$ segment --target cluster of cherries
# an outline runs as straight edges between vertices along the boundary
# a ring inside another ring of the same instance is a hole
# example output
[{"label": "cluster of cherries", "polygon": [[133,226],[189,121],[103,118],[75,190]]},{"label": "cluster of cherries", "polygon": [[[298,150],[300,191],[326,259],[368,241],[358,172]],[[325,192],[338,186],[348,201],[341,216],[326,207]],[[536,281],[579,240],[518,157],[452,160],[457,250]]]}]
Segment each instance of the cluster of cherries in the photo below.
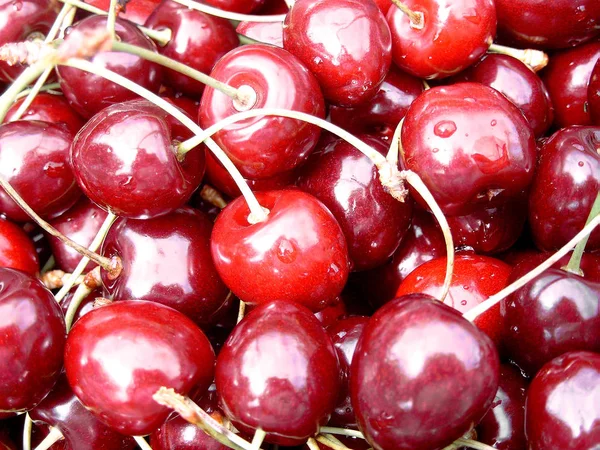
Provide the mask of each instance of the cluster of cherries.
[{"label": "cluster of cherries", "polygon": [[600,448],[600,228],[600,123],[600,2],[596,0],[219,0],[132,0],[125,5],[113,0],[0,0],[0,80],[5,83],[0,109],[0,449],[52,449],[257,450],[261,448],[415,450],[461,449],[540,450]]}]

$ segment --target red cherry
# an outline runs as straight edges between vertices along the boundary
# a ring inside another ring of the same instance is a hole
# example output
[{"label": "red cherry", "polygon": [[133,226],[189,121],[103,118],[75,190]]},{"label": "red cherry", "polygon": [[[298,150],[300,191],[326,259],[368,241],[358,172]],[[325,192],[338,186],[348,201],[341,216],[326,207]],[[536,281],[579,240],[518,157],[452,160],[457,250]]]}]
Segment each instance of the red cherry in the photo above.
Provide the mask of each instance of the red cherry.
[{"label": "red cherry", "polygon": [[465,0],[458,2],[451,0],[407,0],[402,3],[420,17],[417,24],[406,14],[394,5],[387,11],[387,19],[391,32],[394,63],[401,69],[418,77],[428,79],[448,77],[459,72],[475,62],[484,55],[493,40],[496,30],[496,13],[493,0]]},{"label": "red cherry", "polygon": [[223,10],[228,11],[245,14],[249,14],[262,6],[265,2],[265,0],[207,0],[206,3]]},{"label": "red cherry", "polygon": [[6,268],[0,268],[0,314],[3,319],[0,328],[0,359],[4,362],[0,367],[0,413],[20,412],[29,410],[34,407],[49,393],[61,372],[63,361],[63,351],[65,344],[65,323],[60,307],[51,293],[35,278],[20,271]]},{"label": "red cherry", "polygon": [[392,1],[390,0],[374,0],[374,2],[379,8],[385,16],[392,5]]},{"label": "red cherry", "polygon": [[252,22],[244,21],[239,24],[236,29],[236,32],[244,36],[262,43],[269,44],[282,48],[283,48],[283,22]]},{"label": "red cherry", "polygon": [[316,432],[319,425],[323,425],[334,408],[337,401],[340,381],[336,352],[325,330],[310,311],[299,305],[283,301],[276,301],[259,306],[248,314],[235,328],[218,356],[215,377],[219,397],[225,413],[240,431],[251,434],[259,427],[267,433],[266,441],[282,445],[293,445],[301,443]]},{"label": "red cherry", "polygon": [[289,8],[285,0],[265,0],[262,6],[258,8],[256,12],[262,15],[268,15],[285,14],[288,12]]},{"label": "red cherry", "polygon": [[119,301],[92,311],[81,318],[74,326],[68,336],[65,351],[65,369],[71,387],[84,406],[111,428],[121,433],[131,435],[146,435],[157,429],[166,419],[171,411],[153,400],[152,396],[160,387],[164,386],[184,395],[197,386],[200,391],[206,390],[212,381],[214,364],[214,353],[207,338],[193,322],[182,314],[168,307],[151,302],[141,301]]},{"label": "red cherry", "polygon": [[0,267],[16,269],[20,270],[35,276],[39,270],[39,262],[37,253],[33,242],[22,228],[5,219],[0,219]]},{"label": "red cherry", "polygon": [[248,222],[249,209],[242,197],[231,202],[222,212],[215,224],[211,239],[212,255],[219,274],[227,286],[242,300],[251,304],[258,304],[280,299],[300,303],[314,311],[320,310],[339,295],[347,280],[349,269],[348,253],[343,233],[338,223],[325,206],[314,197],[297,190],[257,192],[258,203],[271,211],[265,221],[254,224]]},{"label": "red cherry", "polygon": [[327,100],[334,104],[347,107],[357,105],[372,98],[383,81],[391,65],[391,38],[389,29],[382,13],[372,1],[348,0],[325,1],[319,0],[297,0],[285,19],[283,29],[284,48],[298,57],[317,78]]},{"label": "red cherry", "polygon": [[347,310],[346,305],[341,296],[337,296],[336,299],[324,308],[317,312],[315,312],[315,317],[321,322],[322,326],[326,329],[333,325],[344,316],[347,315]]},{"label": "red cherry", "polygon": [[600,58],[595,66],[589,81],[588,92],[588,102],[591,119],[593,124],[600,126]]},{"label": "red cherry", "polygon": [[443,448],[459,438],[484,416],[492,402],[498,386],[499,369],[498,355],[490,339],[462,317],[459,312],[424,294],[415,294],[397,299],[387,304],[375,313],[365,327],[357,345],[351,366],[350,393],[360,428],[373,448],[403,450]]},{"label": "red cherry", "polygon": [[[161,0],[134,0],[136,1],[127,2],[126,6],[119,12],[119,18],[127,20],[139,25],[143,25],[147,19],[159,4]],[[110,0],[89,0],[85,2],[105,11],[109,11],[110,4]]]},{"label": "red cherry", "polygon": [[[73,319],[73,323],[77,322],[78,320],[86,314],[94,310],[94,304],[96,299],[99,298],[104,297],[102,289],[98,288],[93,290],[92,292],[85,297],[79,306],[76,311]],[[78,286],[74,286],[65,296],[61,302],[60,301],[60,306],[66,317],[66,315],[76,290]]]},{"label": "red cherry", "polygon": [[[420,95],[410,107],[403,124],[401,140],[403,148],[401,153],[403,166],[417,173],[423,180],[444,212],[449,215],[466,215],[485,205],[490,206],[501,204],[520,195],[531,183],[535,166],[536,148],[532,130],[520,110],[497,91],[477,83],[460,83],[455,85],[433,88]],[[419,195],[414,198],[426,207]]]},{"label": "red cherry", "polygon": [[[525,250],[521,251],[510,252],[503,257],[503,260],[514,267],[526,260],[530,271],[531,270],[553,255],[551,252],[539,252],[536,250]],[[583,277],[587,280],[600,283],[600,254],[584,253],[581,260],[580,269],[583,273]],[[551,267],[559,269],[567,265],[572,255],[571,251]]]}]

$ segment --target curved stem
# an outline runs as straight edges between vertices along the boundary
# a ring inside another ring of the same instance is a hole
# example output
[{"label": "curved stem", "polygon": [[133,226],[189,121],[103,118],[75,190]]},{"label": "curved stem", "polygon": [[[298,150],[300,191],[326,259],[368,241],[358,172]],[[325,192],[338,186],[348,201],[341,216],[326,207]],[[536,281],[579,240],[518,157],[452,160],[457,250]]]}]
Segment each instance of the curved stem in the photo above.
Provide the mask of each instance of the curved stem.
[{"label": "curved stem", "polygon": [[466,447],[477,450],[495,450],[495,448],[481,442],[475,440],[462,438],[458,438],[455,442],[461,446]]},{"label": "curved stem", "polygon": [[[589,239],[589,234],[577,244],[569,261],[567,265],[562,269],[578,275],[583,276],[583,273],[580,267],[585,248]],[[600,215],[600,191],[596,197],[591,209],[590,213],[586,221],[586,225],[590,223],[596,216]]]},{"label": "curved stem", "polygon": [[64,438],[63,434],[55,427],[50,427],[50,431],[40,444],[34,450],[46,450],[50,448],[53,444],[60,440]]},{"label": "curved stem", "polygon": [[536,72],[546,67],[549,61],[548,55],[542,51],[533,49],[517,49],[492,43],[488,49],[489,52],[507,55],[519,60],[528,66],[534,71]]},{"label": "curved stem", "polygon": [[398,0],[391,0],[394,5],[408,17],[411,23],[411,28],[422,29],[424,25],[424,21],[423,14],[419,12],[414,11],[409,8],[405,4]]},{"label": "curved stem", "polygon": [[[66,313],[65,318],[66,329],[68,333],[73,325],[73,323],[76,313],[82,302],[93,290],[84,283],[80,283],[74,293]],[[93,269],[95,270],[99,268]]]},{"label": "curved stem", "polygon": [[113,40],[116,38],[115,32],[116,19],[118,13],[117,8],[118,0],[110,0],[109,9],[107,16],[106,28]]},{"label": "curved stem", "polygon": [[[44,85],[40,87],[39,92],[48,92],[52,94],[58,95],[62,95],[62,92],[60,92],[60,83],[51,83]],[[33,90],[33,86],[32,88],[28,88],[21,91],[14,99],[17,100],[28,95]]]},{"label": "curved stem", "polygon": [[46,69],[49,63],[43,60],[25,69],[0,97],[0,124],[4,121],[7,112],[12,105],[12,104],[19,93],[37,79]]},{"label": "curved stem", "polygon": [[31,450],[31,439],[32,427],[33,423],[28,413],[25,414],[25,419],[23,429],[23,450]]},{"label": "curved stem", "polygon": [[283,22],[286,16],[286,14],[259,16],[261,15],[253,15],[243,14],[226,11],[192,0],[173,0],[191,9],[197,10],[209,15],[235,21],[246,21],[262,23]]},{"label": "curved stem", "polygon": [[139,448],[143,450],[152,450],[152,448],[146,440],[142,437],[138,436],[134,436],[134,439],[138,445]]},{"label": "curved stem", "polygon": [[359,438],[361,439],[365,439],[364,435],[360,431],[342,428],[324,426],[319,428],[319,433],[326,433],[336,435],[340,435]]}]

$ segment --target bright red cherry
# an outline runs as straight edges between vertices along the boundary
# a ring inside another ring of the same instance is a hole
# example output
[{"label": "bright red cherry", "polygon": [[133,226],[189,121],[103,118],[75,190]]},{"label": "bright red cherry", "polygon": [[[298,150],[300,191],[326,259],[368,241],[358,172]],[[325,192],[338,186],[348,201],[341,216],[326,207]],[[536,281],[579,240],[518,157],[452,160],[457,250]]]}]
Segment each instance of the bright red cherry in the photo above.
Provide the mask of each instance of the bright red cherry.
[{"label": "bright red cherry", "polygon": [[461,316],[459,312],[424,294],[415,294],[393,300],[376,312],[364,328],[355,351],[351,368],[350,391],[359,426],[369,442],[375,449],[436,449],[445,447],[464,434],[485,415],[496,394],[499,378],[499,364],[498,355],[491,340]]},{"label": "bright red cherry", "polygon": [[39,262],[37,253],[33,242],[21,227],[5,219],[0,219],[0,267],[12,268],[20,270],[34,276],[39,272]]},{"label": "bright red cherry", "polygon": [[[401,139],[403,148],[401,152],[403,166],[417,173],[421,177],[444,212],[449,215],[466,215],[484,206],[498,205],[518,196],[528,187],[532,180],[535,167],[536,147],[533,132],[519,109],[496,90],[477,83],[460,83],[453,85],[433,88],[420,95],[410,107],[403,124]],[[419,196],[413,196],[422,206],[427,207]]]},{"label": "bright red cherry", "polygon": [[357,105],[373,97],[386,76],[391,64],[391,38],[389,28],[382,13],[372,1],[354,0],[297,0],[286,17],[283,29],[284,48],[298,57],[317,78],[327,100],[336,105],[348,107]]},{"label": "bright red cherry", "polygon": [[[119,14],[119,18],[127,20],[139,25],[143,25],[147,19],[159,4],[161,0],[134,0],[136,1],[127,2]],[[89,0],[88,3],[105,11],[109,11],[110,4],[110,0]]]},{"label": "bright red cherry", "polygon": [[276,301],[259,306],[248,314],[235,328],[218,356],[215,377],[218,394],[225,413],[240,431],[251,434],[259,427],[267,433],[266,441],[283,445],[295,445],[303,442],[317,431],[319,426],[324,424],[335,407],[340,386],[340,376],[336,351],[328,335],[319,322],[310,311],[299,305],[284,301]]},{"label": "bright red cherry", "polygon": [[347,280],[349,269],[348,251],[343,233],[338,223],[326,207],[314,197],[297,190],[257,192],[258,202],[270,211],[265,221],[252,224],[248,222],[249,210],[242,196],[231,202],[222,212],[215,224],[211,239],[212,254],[219,274],[227,286],[242,300],[251,304],[258,304],[280,299],[297,302],[314,311],[322,309],[339,295]]},{"label": "bright red cherry", "polygon": [[590,114],[591,119],[593,124],[600,126],[600,58],[595,66],[589,81],[588,92],[588,102]]},{"label": "bright red cherry", "polygon": [[153,302],[139,301],[119,301],[92,311],[81,318],[69,333],[65,349],[65,369],[71,388],[86,408],[114,430],[127,435],[146,435],[157,429],[168,417],[170,410],[154,401],[152,396],[161,387],[173,388],[177,392],[185,396],[193,387],[204,392],[212,382],[215,358],[214,353],[207,338],[193,322],[182,314],[170,308]]},{"label": "bright red cherry", "polygon": [[223,10],[235,12],[244,14],[248,14],[254,11],[262,6],[265,2],[265,0],[207,0],[206,3]]},{"label": "bright red cherry", "polygon": [[0,327],[0,360],[4,362],[0,367],[0,413],[21,412],[29,410],[34,407],[49,393],[59,376],[63,366],[63,351],[65,344],[65,324],[62,312],[51,292],[47,290],[39,280],[21,271],[0,267],[0,316],[2,320]]}]

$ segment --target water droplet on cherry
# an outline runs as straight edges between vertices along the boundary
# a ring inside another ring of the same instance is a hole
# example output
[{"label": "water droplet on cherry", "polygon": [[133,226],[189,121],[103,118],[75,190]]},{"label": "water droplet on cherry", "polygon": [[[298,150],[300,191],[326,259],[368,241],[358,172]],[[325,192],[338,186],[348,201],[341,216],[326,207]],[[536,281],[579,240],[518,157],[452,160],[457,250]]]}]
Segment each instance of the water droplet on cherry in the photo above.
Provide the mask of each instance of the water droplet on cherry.
[{"label": "water droplet on cherry", "polygon": [[444,121],[439,122],[435,125],[434,130],[435,135],[444,138],[449,138],[455,133],[457,128],[455,122],[451,121],[444,120]]}]

